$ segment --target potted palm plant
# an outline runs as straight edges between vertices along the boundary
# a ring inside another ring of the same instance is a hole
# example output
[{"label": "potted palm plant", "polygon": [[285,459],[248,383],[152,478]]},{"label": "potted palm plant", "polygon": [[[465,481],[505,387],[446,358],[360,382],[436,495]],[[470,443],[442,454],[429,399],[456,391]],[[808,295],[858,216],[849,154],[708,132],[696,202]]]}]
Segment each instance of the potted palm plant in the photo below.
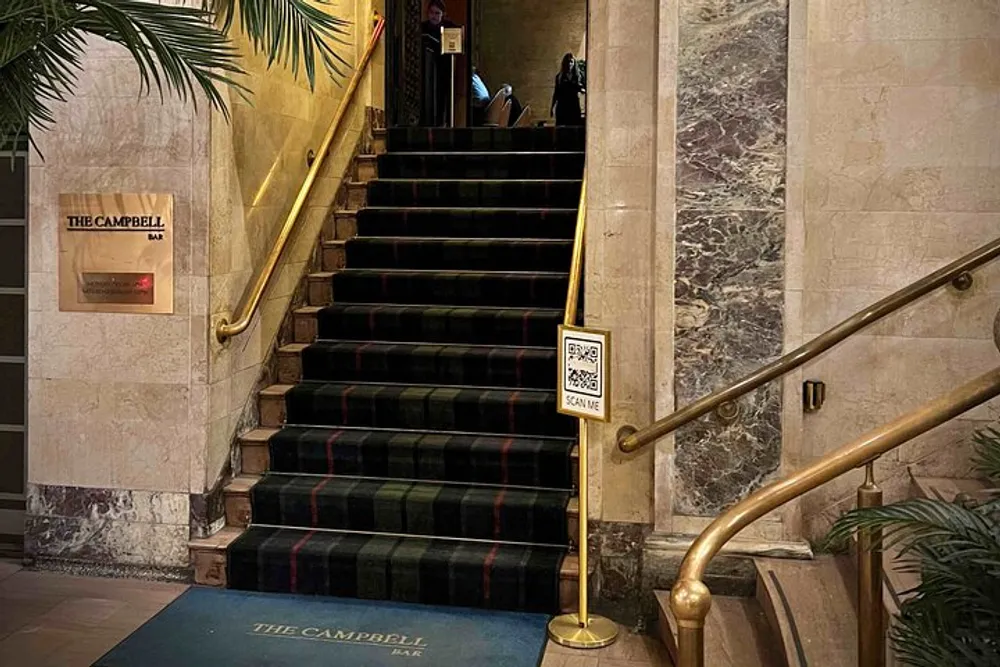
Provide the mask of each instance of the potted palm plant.
[{"label": "potted palm plant", "polygon": [[335,78],[341,78],[348,66],[333,49],[332,43],[343,42],[349,24],[328,12],[328,0],[202,0],[201,6],[189,7],[138,0],[3,0],[0,4],[0,145],[12,145],[32,129],[44,129],[54,122],[51,105],[72,95],[89,40],[102,39],[122,46],[136,61],[144,92],[173,93],[195,102],[203,94],[211,106],[226,112],[219,86],[230,86],[245,95],[248,91],[240,82],[240,53],[230,38],[234,29],[243,33],[255,49],[267,54],[269,64],[288,65],[296,76],[303,68],[311,86],[315,84],[317,62]]},{"label": "potted palm plant", "polygon": [[897,549],[898,568],[920,575],[920,582],[902,604],[888,636],[901,663],[915,667],[983,667],[1000,665],[1000,497],[994,488],[1000,486],[1000,430],[986,427],[975,435],[974,467],[993,488],[975,496],[958,497],[955,502],[931,499],[913,499],[881,507],[857,509],[844,514],[835,524],[828,538],[830,544],[844,544],[858,529],[882,529],[884,547]]}]

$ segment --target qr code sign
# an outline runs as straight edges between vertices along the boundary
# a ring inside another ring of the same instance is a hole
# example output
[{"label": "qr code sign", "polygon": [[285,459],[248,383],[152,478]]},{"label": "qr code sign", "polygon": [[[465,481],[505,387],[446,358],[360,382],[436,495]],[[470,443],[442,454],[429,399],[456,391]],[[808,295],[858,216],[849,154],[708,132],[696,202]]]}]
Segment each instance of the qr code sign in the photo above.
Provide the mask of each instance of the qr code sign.
[{"label": "qr code sign", "polygon": [[601,342],[594,341],[566,338],[566,358],[565,390],[597,397],[602,396],[601,377]]},{"label": "qr code sign", "polygon": [[559,369],[560,379],[558,395],[558,412],[586,419],[595,419],[607,422],[610,417],[608,396],[610,392],[608,385],[607,366],[610,353],[610,332],[562,325],[559,329]]}]

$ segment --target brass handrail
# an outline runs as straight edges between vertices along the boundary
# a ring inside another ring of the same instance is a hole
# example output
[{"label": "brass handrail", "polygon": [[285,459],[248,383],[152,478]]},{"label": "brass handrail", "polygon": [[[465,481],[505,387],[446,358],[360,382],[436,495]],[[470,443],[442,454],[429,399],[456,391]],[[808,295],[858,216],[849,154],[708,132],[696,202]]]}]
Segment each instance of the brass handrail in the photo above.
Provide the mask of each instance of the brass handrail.
[{"label": "brass handrail", "polygon": [[[845,473],[862,466],[868,466],[865,488],[873,486],[871,464],[880,456],[974,407],[1000,395],[1000,366],[972,381],[828,454],[820,460],[787,478],[765,486],[717,517],[695,541],[682,562],[678,579],[671,592],[670,602],[678,627],[678,667],[704,667],[704,624],[711,605],[711,594],[702,579],[709,563],[725,544],[753,522],[790,501]],[[869,613],[869,618],[876,621],[882,615],[879,607],[877,617]]]},{"label": "brass handrail", "polygon": [[804,345],[749,374],[730,386],[707,395],[640,430],[624,426],[618,438],[618,447],[622,452],[631,453],[655,441],[680,427],[801,366],[866,327],[924,296],[952,282],[966,290],[971,283],[970,272],[1000,256],[1000,237],[853,315]]},{"label": "brass handrail", "polygon": [[250,324],[274,275],[285,248],[321,168],[324,164],[334,140],[381,37],[384,32],[386,19],[375,11],[375,27],[370,40],[353,74],[341,103],[319,147],[316,158],[311,165],[263,267],[258,273],[252,286],[236,310],[237,315],[231,324],[225,317],[215,324],[215,335],[220,343],[225,343],[228,339],[245,331]]},{"label": "brass handrail", "polygon": [[575,324],[577,315],[580,284],[582,279],[582,274],[586,215],[587,177],[585,169],[582,182],[575,231],[564,320],[564,325],[571,326]]}]

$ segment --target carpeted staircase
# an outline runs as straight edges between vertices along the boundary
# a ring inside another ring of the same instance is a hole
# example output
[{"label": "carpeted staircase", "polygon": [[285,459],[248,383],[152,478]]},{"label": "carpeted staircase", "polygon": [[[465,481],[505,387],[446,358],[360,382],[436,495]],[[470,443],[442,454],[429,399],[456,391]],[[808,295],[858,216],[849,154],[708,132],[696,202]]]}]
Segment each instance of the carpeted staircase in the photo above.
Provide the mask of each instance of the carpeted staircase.
[{"label": "carpeted staircase", "polygon": [[227,585],[238,589],[342,596],[555,613],[560,610],[560,584],[574,533],[575,420],[556,413],[556,335],[564,307],[584,158],[583,129],[389,129],[386,153],[378,156],[378,177],[367,185],[367,206],[357,213],[357,234],[345,243],[346,266],[330,275],[333,303],[317,312],[318,339],[301,350],[301,381],[283,391],[285,425],[267,438],[268,470],[249,490],[249,528],[227,547]]}]

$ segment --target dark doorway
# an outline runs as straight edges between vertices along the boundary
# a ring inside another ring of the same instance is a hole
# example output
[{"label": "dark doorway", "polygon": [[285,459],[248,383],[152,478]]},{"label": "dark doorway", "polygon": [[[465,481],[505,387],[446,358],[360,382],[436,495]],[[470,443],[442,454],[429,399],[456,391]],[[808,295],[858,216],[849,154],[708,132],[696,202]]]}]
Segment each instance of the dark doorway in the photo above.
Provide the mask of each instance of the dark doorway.
[{"label": "dark doorway", "polygon": [[19,556],[23,551],[26,462],[26,371],[27,345],[26,327],[27,309],[27,251],[28,183],[27,146],[22,144],[12,155],[9,148],[0,153],[0,395],[3,399],[0,403],[0,556]]},{"label": "dark doorway", "polygon": [[[519,105],[530,108],[525,118],[533,125],[554,122],[550,111],[555,80],[565,53],[572,53],[585,88],[586,67],[588,0],[548,0],[542,4],[534,0],[446,0],[447,19],[465,27],[465,53],[456,59],[455,126],[463,127],[473,124],[472,72],[475,66],[490,97],[509,85]],[[423,49],[421,23],[427,16],[428,0],[389,0],[387,7],[388,28],[386,93],[387,117],[390,126],[415,126],[427,124],[426,96],[428,61]],[[580,98],[581,108],[585,111],[585,99]]]},{"label": "dark doorway", "polygon": [[[387,4],[386,101],[389,126],[414,126],[428,124],[428,116],[435,115],[427,109],[433,103],[424,92],[432,86],[434,57],[427,52],[428,47],[420,26],[427,17],[428,0],[389,0]],[[467,126],[471,115],[471,61],[474,44],[474,28],[471,24],[473,13],[473,0],[446,0],[447,20],[465,28],[464,54],[455,58],[455,112],[454,117],[457,128]],[[448,98],[450,72],[442,72],[436,84],[441,86],[444,98]]]}]

